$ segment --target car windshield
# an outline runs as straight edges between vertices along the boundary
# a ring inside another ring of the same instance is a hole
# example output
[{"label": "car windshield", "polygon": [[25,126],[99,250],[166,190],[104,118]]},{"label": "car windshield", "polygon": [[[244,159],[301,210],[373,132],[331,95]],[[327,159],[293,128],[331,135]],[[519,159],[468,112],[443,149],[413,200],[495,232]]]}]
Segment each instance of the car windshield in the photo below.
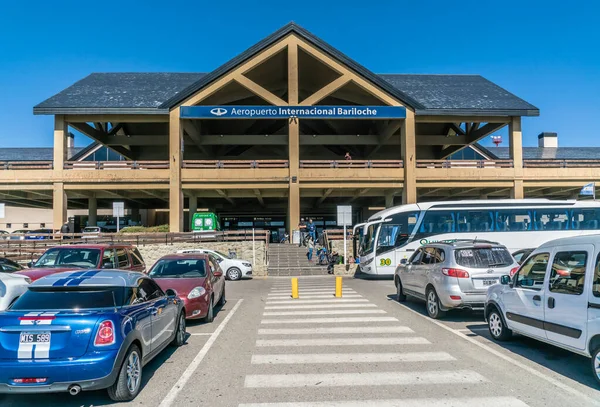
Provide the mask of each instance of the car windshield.
[{"label": "car windshield", "polygon": [[126,288],[120,287],[88,287],[84,288],[78,287],[30,287],[22,296],[21,295],[10,309],[16,311],[45,310],[59,309],[62,310],[77,310],[99,308],[106,308],[118,306],[123,306],[126,298],[125,292]]},{"label": "car windshield", "polygon": [[230,256],[218,251],[214,251],[214,253],[215,253],[219,256],[226,259],[231,259],[231,257]]},{"label": "car windshield", "polygon": [[457,264],[464,267],[477,268],[505,267],[511,265],[513,262],[513,258],[506,248],[502,247],[488,247],[482,248],[474,247],[472,248],[457,249],[455,252],[455,257]]},{"label": "car windshield", "polygon": [[204,259],[164,259],[158,261],[149,272],[149,276],[156,279],[161,278],[191,278],[206,277],[206,264]]},{"label": "car windshield", "polygon": [[33,266],[37,268],[42,267],[68,267],[91,268],[98,267],[100,255],[100,249],[92,249],[78,248],[74,248],[60,248],[50,249],[43,254]]}]

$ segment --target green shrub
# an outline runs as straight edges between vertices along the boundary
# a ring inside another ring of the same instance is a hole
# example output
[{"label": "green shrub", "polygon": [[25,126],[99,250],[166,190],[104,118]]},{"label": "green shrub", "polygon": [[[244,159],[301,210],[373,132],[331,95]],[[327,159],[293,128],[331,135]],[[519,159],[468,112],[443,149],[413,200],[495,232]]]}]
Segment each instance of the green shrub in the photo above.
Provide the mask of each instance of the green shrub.
[{"label": "green shrub", "polygon": [[165,233],[169,232],[170,228],[168,224],[163,225],[155,226],[151,227],[137,226],[131,226],[121,229],[119,233],[125,234],[134,233]]}]

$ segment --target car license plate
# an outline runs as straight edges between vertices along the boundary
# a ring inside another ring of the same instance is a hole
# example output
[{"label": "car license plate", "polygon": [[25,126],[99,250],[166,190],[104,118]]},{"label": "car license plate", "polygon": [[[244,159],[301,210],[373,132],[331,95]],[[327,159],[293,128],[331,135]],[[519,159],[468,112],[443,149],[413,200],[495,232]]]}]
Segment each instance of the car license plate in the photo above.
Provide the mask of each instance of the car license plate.
[{"label": "car license plate", "polygon": [[51,335],[50,332],[21,332],[20,337],[20,343],[25,344],[30,344],[49,343]]},{"label": "car license plate", "polygon": [[482,280],[482,285],[485,286],[490,286],[496,284],[498,280],[496,279],[484,279],[486,280]]}]

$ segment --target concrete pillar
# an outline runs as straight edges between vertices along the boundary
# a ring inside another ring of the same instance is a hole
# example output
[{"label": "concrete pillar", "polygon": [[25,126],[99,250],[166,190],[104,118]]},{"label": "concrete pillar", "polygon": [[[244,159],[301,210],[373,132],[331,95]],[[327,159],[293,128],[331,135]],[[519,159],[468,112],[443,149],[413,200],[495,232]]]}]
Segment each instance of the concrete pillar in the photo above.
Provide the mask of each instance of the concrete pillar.
[{"label": "concrete pillar", "polygon": [[95,196],[93,197],[88,198],[88,226],[97,226],[97,199]]},{"label": "concrete pillar", "polygon": [[406,118],[403,123],[401,129],[401,152],[404,169],[404,186],[402,196],[402,204],[417,203],[416,172],[416,129],[414,112],[407,109],[406,114]]},{"label": "concrete pillar", "polygon": [[[288,228],[290,232],[290,238],[293,238],[291,233],[297,226],[300,219],[300,200],[299,177],[299,119],[295,118],[290,118],[289,129],[289,141],[288,145],[289,149],[288,153],[289,161],[289,177]],[[288,103],[291,105],[297,105],[299,101],[298,72],[298,47],[296,42],[291,42],[288,46]]]},{"label": "concrete pillar", "polygon": [[140,220],[140,210],[138,207],[135,207],[131,208],[131,220],[134,222],[138,223]]},{"label": "concrete pillar", "polygon": [[185,230],[191,230],[191,224],[193,217],[194,213],[198,212],[197,211],[198,203],[197,196],[193,194],[188,197],[188,221],[186,227],[185,225]]},{"label": "concrete pillar", "polygon": [[64,120],[64,115],[55,115],[54,132],[54,147],[53,151],[54,171],[62,171],[64,167],[64,163],[67,158],[67,147],[68,125]]},{"label": "concrete pillar", "polygon": [[66,193],[64,189],[64,183],[58,182],[53,184],[53,229],[58,230],[67,222],[67,197]]},{"label": "concrete pillar", "polygon": [[180,110],[177,108],[170,112],[169,139],[170,184],[169,185],[169,223],[171,232],[183,232],[183,197],[181,181],[182,149],[183,132],[180,119]]},{"label": "concrete pillar", "polygon": [[394,193],[392,192],[387,192],[385,195],[385,207],[388,208],[393,207],[394,205]]},{"label": "concrete pillar", "polygon": [[511,192],[511,198],[516,199],[523,199],[524,197],[523,176],[524,178],[523,164],[522,141],[521,117],[511,117],[511,120],[509,124],[509,145],[510,157],[513,161],[514,165],[514,185]]}]

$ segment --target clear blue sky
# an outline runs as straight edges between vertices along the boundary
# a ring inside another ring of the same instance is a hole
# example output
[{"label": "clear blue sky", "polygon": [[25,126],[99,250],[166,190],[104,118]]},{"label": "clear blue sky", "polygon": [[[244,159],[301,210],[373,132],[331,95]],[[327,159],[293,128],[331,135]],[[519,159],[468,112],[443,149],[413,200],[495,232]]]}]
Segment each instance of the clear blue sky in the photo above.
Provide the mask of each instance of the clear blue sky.
[{"label": "clear blue sky", "polygon": [[[194,1],[181,2],[175,1],[45,1],[3,1],[0,25],[0,147],[52,146],[52,117],[32,115],[32,107],[92,72],[135,71],[163,71],[204,72],[212,70],[290,21],[296,22],[376,73],[473,73],[482,75],[540,108],[541,117],[523,119],[524,145],[536,145],[536,135],[542,131],[556,131],[561,146],[600,146],[596,122],[600,113],[600,36],[598,28],[599,2],[506,0],[489,2],[480,0],[442,1],[411,0],[363,1]],[[77,145],[84,145],[87,141],[79,138]]]}]

